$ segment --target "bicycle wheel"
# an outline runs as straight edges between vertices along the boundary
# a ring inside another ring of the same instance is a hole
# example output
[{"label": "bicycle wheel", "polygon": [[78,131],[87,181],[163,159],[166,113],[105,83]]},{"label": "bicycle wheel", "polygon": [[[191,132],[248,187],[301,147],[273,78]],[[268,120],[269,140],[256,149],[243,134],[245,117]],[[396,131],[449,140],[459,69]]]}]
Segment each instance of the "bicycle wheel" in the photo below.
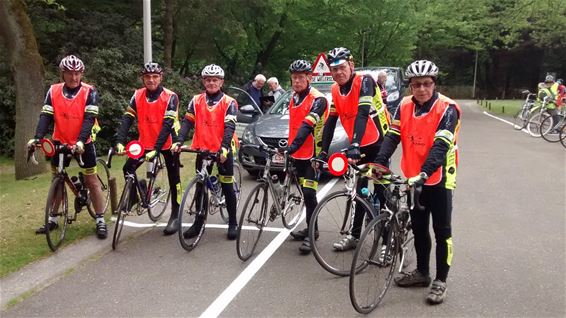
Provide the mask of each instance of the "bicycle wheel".
[{"label": "bicycle wheel", "polygon": [[[107,166],[105,161],[99,157],[96,162],[97,174],[97,178],[99,182],[103,200],[103,204],[102,213],[105,213],[108,207],[110,198],[109,183],[110,176],[110,172]],[[96,217],[96,213],[93,202],[91,193],[89,195],[89,204],[87,205],[87,209],[92,218],[95,219]]]},{"label": "bicycle wheel", "polygon": [[526,127],[526,126],[528,122],[529,111],[523,106],[523,108],[518,111],[514,116],[514,129],[519,130],[521,130]]},{"label": "bicycle wheel", "polygon": [[563,126],[562,126],[560,130],[559,137],[561,143],[566,149],[566,121]]},{"label": "bicycle wheel", "polygon": [[[324,269],[333,274],[340,276],[349,276],[354,252],[354,249],[343,251],[337,251],[332,245],[339,241],[346,235],[351,235],[353,222],[352,218],[356,206],[360,206],[360,211],[366,215],[374,215],[372,208],[367,201],[356,195],[353,201],[348,192],[346,190],[331,193],[321,200],[312,215],[309,226],[309,234],[312,251],[317,261]],[[315,226],[318,222],[319,239],[315,239]],[[362,229],[356,229],[361,232]]]},{"label": "bicycle wheel", "polygon": [[51,230],[46,232],[46,237],[48,245],[54,253],[62,243],[65,237],[68,221],[68,207],[67,192],[65,186],[65,180],[61,177],[56,177],[52,182],[48,195],[45,211],[44,225],[46,229],[49,229],[49,221],[57,223],[57,227]]},{"label": "bicycle wheel", "polygon": [[540,126],[539,131],[543,139],[549,142],[556,142],[560,141],[560,130],[564,123],[564,116],[559,115],[560,120],[556,124],[553,117],[549,116],[543,120]]},{"label": "bicycle wheel", "polygon": [[304,205],[304,197],[300,186],[295,178],[293,178],[291,183],[289,186],[289,192],[287,196],[286,196],[284,208],[282,212],[282,221],[284,226],[288,229],[292,229],[296,225],[300,218]]},{"label": "bicycle wheel", "polygon": [[[385,295],[390,285],[394,275],[396,260],[396,241],[391,239],[395,230],[391,231],[391,223],[387,215],[380,215],[373,220],[366,228],[362,234],[355,251],[350,269],[349,290],[351,302],[356,311],[366,314],[375,309],[379,304]],[[388,236],[384,238],[383,231],[389,230]]]},{"label": "bicycle wheel", "polygon": [[237,256],[243,261],[248,260],[253,254],[264,228],[268,221],[267,211],[269,206],[268,191],[268,185],[265,181],[255,186],[248,196],[248,197],[243,207],[237,230]]},{"label": "bicycle wheel", "polygon": [[156,162],[157,166],[155,170],[155,174],[149,181],[148,188],[153,190],[151,192],[151,197],[149,201],[148,215],[151,221],[156,222],[162,216],[169,205],[170,201],[171,193],[169,186],[168,176],[164,158],[161,154],[159,158]]},{"label": "bicycle wheel", "polygon": [[[187,251],[190,251],[197,246],[205,230],[206,218],[208,211],[208,192],[203,181],[196,176],[189,184],[183,194],[183,195],[180,207],[178,223],[179,227],[178,233],[181,246]],[[200,227],[192,229],[190,228],[197,222],[197,216],[200,221]],[[189,235],[189,234],[194,231],[194,235]]]},{"label": "bicycle wheel", "polygon": [[527,125],[527,129],[529,133],[532,137],[537,137],[535,138],[541,137],[540,130],[541,123],[548,117],[550,116],[548,113],[544,112],[542,113],[538,113],[533,115],[529,120]]},{"label": "bicycle wheel", "polygon": [[[119,241],[123,228],[124,223],[126,218],[129,214],[131,209],[131,203],[132,191],[136,191],[134,186],[133,179],[128,178],[124,187],[120,200],[118,204],[117,213],[117,219],[115,224],[113,236],[112,245],[113,251],[117,248]],[[137,196],[137,192],[135,195]]]}]

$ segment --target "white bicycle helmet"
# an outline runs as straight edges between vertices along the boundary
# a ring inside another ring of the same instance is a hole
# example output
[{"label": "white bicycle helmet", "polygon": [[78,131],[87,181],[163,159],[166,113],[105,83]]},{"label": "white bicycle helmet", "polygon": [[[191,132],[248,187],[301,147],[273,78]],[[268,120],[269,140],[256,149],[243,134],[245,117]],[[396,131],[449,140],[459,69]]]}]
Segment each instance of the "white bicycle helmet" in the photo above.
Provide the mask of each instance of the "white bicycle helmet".
[{"label": "white bicycle helmet", "polygon": [[422,77],[429,76],[435,78],[438,76],[438,68],[433,62],[426,60],[417,60],[410,64],[407,68],[405,72],[405,77],[409,80],[414,77]]},{"label": "white bicycle helmet", "polygon": [[163,72],[163,70],[158,63],[150,62],[146,63],[145,63],[141,71],[142,75],[147,74],[153,74],[151,73],[162,74]]},{"label": "white bicycle helmet", "polygon": [[84,68],[84,63],[77,57],[73,55],[68,55],[62,59],[59,65],[60,70],[63,71],[74,71],[83,72],[85,67]]},{"label": "white bicycle helmet", "polygon": [[219,66],[215,64],[212,64],[205,66],[201,73],[202,78],[207,77],[218,77],[223,79],[225,75],[224,70]]},{"label": "white bicycle helmet", "polygon": [[554,77],[551,75],[547,75],[545,78],[545,83],[549,83],[554,82]]}]

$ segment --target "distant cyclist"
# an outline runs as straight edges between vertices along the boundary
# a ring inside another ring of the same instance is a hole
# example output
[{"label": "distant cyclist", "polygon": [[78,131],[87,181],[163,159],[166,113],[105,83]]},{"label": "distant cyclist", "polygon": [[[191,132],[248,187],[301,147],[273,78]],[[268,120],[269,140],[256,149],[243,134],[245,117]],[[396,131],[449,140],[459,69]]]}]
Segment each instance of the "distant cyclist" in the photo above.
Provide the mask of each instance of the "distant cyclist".
[{"label": "distant cyclist", "polygon": [[326,97],[316,89],[310,86],[312,67],[309,61],[303,60],[296,60],[289,67],[293,92],[289,105],[289,127],[288,146],[279,148],[279,153],[288,152],[293,159],[299,181],[304,195],[306,210],[306,220],[307,228],[290,233],[295,240],[302,240],[303,242],[299,249],[302,254],[309,254],[312,250],[308,235],[309,231],[308,227],[312,214],[318,203],[316,196],[318,185],[318,177],[310,162],[315,155],[316,141],[317,137],[321,131],[328,103]]},{"label": "distant cyclist", "polygon": [[[235,99],[225,94],[222,90],[225,72],[219,65],[209,64],[201,71],[202,81],[206,91],[193,97],[189,103],[187,111],[183,120],[178,140],[173,146],[173,151],[180,151],[180,147],[184,142],[190,130],[194,129],[194,133],[191,148],[221,153],[217,164],[222,191],[225,197],[229,221],[227,235],[227,240],[235,240],[237,236],[237,224],[236,215],[237,201],[233,186],[234,178],[233,168],[234,164],[234,155],[231,145],[236,125],[237,103]],[[196,237],[204,223],[204,216],[197,216],[193,225],[182,234],[187,238]],[[196,170],[201,170],[203,158],[199,154],[195,161]],[[197,183],[197,192],[202,190]],[[209,168],[211,173],[212,166]]]},{"label": "distant cyclist", "polygon": [[139,141],[145,149],[145,155],[138,159],[128,158],[123,168],[124,175],[133,174],[144,161],[151,161],[161,153],[165,160],[169,185],[171,193],[171,212],[169,220],[163,232],[165,236],[175,234],[178,228],[177,222],[180,200],[181,187],[180,182],[180,169],[178,160],[170,150],[172,143],[172,135],[175,126],[178,121],[178,106],[179,100],[177,94],[161,85],[163,77],[163,70],[157,63],[149,62],[144,64],[141,71],[141,77],[144,87],[136,90],[129,103],[117,133],[117,142],[116,149],[118,153],[124,153],[129,129],[136,119],[139,133]]},{"label": "distant cyclist", "polygon": [[[104,218],[104,199],[100,182],[97,175],[96,162],[96,152],[94,144],[94,137],[99,129],[97,122],[98,110],[98,94],[93,86],[82,82],[82,76],[85,68],[83,62],[77,57],[72,54],[62,59],[59,66],[63,83],[55,84],[51,86],[46,96],[34,138],[28,141],[28,148],[34,148],[48,132],[50,125],[54,123],[53,141],[57,144],[67,144],[73,146],[75,153],[81,154],[84,165],[82,165],[85,184],[89,190],[96,215],[96,232],[98,238],[103,239],[107,238],[107,228]],[[42,227],[36,230],[36,234],[42,234],[55,229],[59,226],[56,222],[57,216],[49,217],[48,228]],[[53,157],[51,163],[53,174],[58,164],[58,157]]]},{"label": "distant cyclist", "polygon": [[557,110],[557,106],[561,105],[561,101],[559,89],[560,88],[560,84],[554,81],[554,77],[551,75],[547,75],[544,82],[538,84],[538,89],[537,98],[539,102],[542,102],[546,97],[548,101],[546,105],[546,109],[552,117],[555,124],[556,124],[560,121],[560,117]]},{"label": "distant cyclist", "polygon": [[438,304],[444,301],[446,294],[446,280],[451,264],[453,251],[451,226],[452,204],[452,194],[456,184],[457,155],[457,143],[460,124],[461,111],[457,103],[436,91],[436,82],[439,68],[433,63],[426,60],[419,60],[409,64],[404,75],[409,81],[412,95],[404,98],[388,132],[376,160],[378,164],[386,164],[400,142],[402,146],[401,168],[410,185],[424,184],[419,202],[425,207],[424,211],[410,211],[418,267],[412,272],[395,278],[395,283],[401,287],[428,287],[431,281],[429,274],[429,263],[431,248],[431,238],[429,232],[429,219],[432,214],[432,224],[436,241],[436,277],[432,284],[426,300],[431,304]]},{"label": "distant cyclist", "polygon": [[[381,94],[377,85],[370,74],[362,75],[354,72],[354,64],[352,55],[347,48],[337,47],[328,52],[327,58],[332,76],[335,82],[331,88],[333,104],[330,108],[329,116],[324,126],[322,140],[322,150],[317,157],[326,161],[329,147],[333,137],[336,124],[339,118],[351,144],[347,150],[346,155],[349,161],[354,164],[361,164],[373,161],[379,150],[385,134],[389,128],[389,120],[388,113],[381,99]],[[347,251],[355,248],[361,233],[364,217],[361,208],[357,206],[351,235],[346,235],[339,241],[333,244],[334,249],[338,251]],[[367,187],[367,178],[360,178],[357,185],[357,191],[361,196],[361,189]],[[375,192],[383,203],[383,188],[378,186]]]}]

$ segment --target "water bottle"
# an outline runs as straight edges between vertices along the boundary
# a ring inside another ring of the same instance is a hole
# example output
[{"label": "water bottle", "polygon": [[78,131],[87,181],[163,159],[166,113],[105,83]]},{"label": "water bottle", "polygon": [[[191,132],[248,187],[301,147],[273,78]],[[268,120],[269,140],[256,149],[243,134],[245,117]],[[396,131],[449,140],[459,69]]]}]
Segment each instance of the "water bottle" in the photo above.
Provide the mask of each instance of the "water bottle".
[{"label": "water bottle", "polygon": [[220,194],[220,187],[218,179],[216,176],[210,176],[209,179],[210,184],[209,186],[212,192],[213,191],[218,197]]},{"label": "water bottle", "polygon": [[361,189],[361,194],[365,199],[366,197],[366,199],[370,197],[370,192],[368,188],[366,187],[365,187]]},{"label": "water bottle", "polygon": [[151,179],[153,170],[154,162],[150,160],[151,161],[147,161],[146,167],[147,171],[146,175],[147,179]]}]

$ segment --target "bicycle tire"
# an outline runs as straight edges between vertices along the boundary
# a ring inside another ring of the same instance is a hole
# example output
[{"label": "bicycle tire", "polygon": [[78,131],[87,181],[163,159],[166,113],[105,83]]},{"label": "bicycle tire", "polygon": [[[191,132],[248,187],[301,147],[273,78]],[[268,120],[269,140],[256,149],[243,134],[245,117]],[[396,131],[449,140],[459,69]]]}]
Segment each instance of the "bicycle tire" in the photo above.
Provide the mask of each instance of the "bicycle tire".
[{"label": "bicycle tire", "polygon": [[[49,191],[45,211],[44,226],[47,230],[48,227],[50,214],[57,217],[57,228],[50,231],[46,231],[46,239],[49,247],[54,253],[58,249],[63,242],[65,238],[68,222],[68,201],[64,178],[60,177],[55,177],[52,182]],[[60,196],[59,200],[56,198]]]},{"label": "bicycle tire", "polygon": [[305,203],[304,196],[301,189],[297,182],[296,178],[293,178],[293,182],[289,185],[289,192],[285,200],[284,210],[282,212],[282,222],[284,226],[288,229],[292,229],[297,224],[300,219],[301,214]]},{"label": "bicycle tire", "polygon": [[122,233],[123,227],[125,220],[129,213],[131,208],[130,204],[131,196],[131,190],[136,188],[134,186],[133,179],[128,178],[124,187],[120,200],[118,204],[117,213],[117,219],[114,228],[112,244],[112,249],[115,250],[119,243],[120,237]]},{"label": "bicycle tire", "polygon": [[166,210],[170,203],[171,195],[166,167],[163,155],[160,155],[159,159],[156,162],[157,166],[155,171],[155,175],[152,176],[149,181],[148,188],[152,189],[151,196],[149,200],[148,215],[151,221],[157,222]]},{"label": "bicycle tire", "polygon": [[[364,230],[354,254],[350,270],[349,287],[350,300],[355,310],[361,313],[366,314],[374,310],[381,302],[391,284],[394,275],[397,256],[396,240],[392,240],[391,238],[397,230],[394,222],[390,222],[389,215],[380,215],[374,219],[370,223]],[[389,235],[384,239],[382,233],[385,229],[389,229]],[[385,247],[383,254],[382,247]],[[388,259],[387,255],[391,255]]]},{"label": "bicycle tire", "polygon": [[[208,192],[204,183],[200,178],[195,177],[188,185],[184,192],[179,210],[178,225],[178,232],[180,244],[185,250],[189,252],[195,248],[200,241],[205,230],[208,210]],[[192,237],[185,237],[184,233],[189,230],[198,216],[203,218],[202,224],[196,236]],[[202,190],[197,194],[198,186],[200,186]],[[198,201],[198,196],[202,197],[199,203]]]},{"label": "bicycle tire", "polygon": [[[350,230],[345,233],[341,233],[342,224],[351,224],[352,213],[348,211],[340,212],[339,207],[345,205],[347,210],[353,207],[350,194],[345,190],[329,193],[319,203],[315,209],[311,218],[309,226],[309,235],[312,251],[317,261],[324,269],[333,274],[339,276],[349,276],[354,250],[342,251],[338,252],[333,248],[332,244],[338,241],[346,234],[350,234]],[[366,200],[356,195],[354,198],[356,204],[361,204],[364,212],[375,216],[373,209]],[[318,224],[318,230],[319,236],[317,240],[315,237],[315,232],[316,224]],[[344,201],[330,204],[332,200],[339,198]]]},{"label": "bicycle tire", "polygon": [[254,187],[248,196],[242,210],[237,230],[237,238],[236,247],[238,257],[243,261],[248,260],[253,254],[264,228],[268,221],[267,211],[269,204],[268,184],[265,182],[261,182]]},{"label": "bicycle tire", "polygon": [[560,141],[562,145],[566,148],[566,121],[563,126],[561,128],[559,136]]},{"label": "bicycle tire", "polygon": [[543,139],[547,141],[552,143],[560,141],[560,137],[559,133],[561,128],[565,123],[564,118],[561,114],[557,116],[561,119],[555,124],[554,119],[552,116],[549,116],[543,120],[540,126],[539,131]]},{"label": "bicycle tire", "polygon": [[[110,173],[105,161],[99,157],[96,162],[97,172],[97,176],[101,186],[101,189],[104,202],[102,213],[104,214],[108,208],[110,197],[109,185]],[[90,215],[94,219],[96,219],[96,213],[93,202],[92,198],[89,193],[89,204],[87,205],[87,209]]]},{"label": "bicycle tire", "polygon": [[529,111],[524,108],[524,105],[523,108],[518,111],[513,117],[514,119],[514,123],[513,128],[517,130],[521,130],[526,127],[526,126],[528,122]]},{"label": "bicycle tire", "polygon": [[542,122],[546,117],[550,116],[548,113],[544,112],[543,113],[539,113],[535,114],[530,118],[528,123],[527,125],[527,129],[529,133],[532,137],[538,138],[541,137],[540,130],[540,126]]}]

